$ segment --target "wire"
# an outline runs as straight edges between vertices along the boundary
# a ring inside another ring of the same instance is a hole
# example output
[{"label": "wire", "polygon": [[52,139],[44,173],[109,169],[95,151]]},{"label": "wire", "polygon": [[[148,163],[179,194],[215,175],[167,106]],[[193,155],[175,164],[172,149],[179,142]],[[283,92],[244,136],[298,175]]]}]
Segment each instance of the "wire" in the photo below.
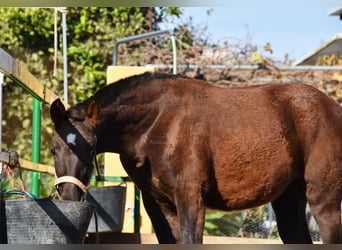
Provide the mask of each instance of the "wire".
[{"label": "wire", "polygon": [[17,195],[24,195],[34,200],[37,200],[38,198],[38,197],[28,192],[19,190],[7,190],[3,193],[6,195],[16,194]]}]

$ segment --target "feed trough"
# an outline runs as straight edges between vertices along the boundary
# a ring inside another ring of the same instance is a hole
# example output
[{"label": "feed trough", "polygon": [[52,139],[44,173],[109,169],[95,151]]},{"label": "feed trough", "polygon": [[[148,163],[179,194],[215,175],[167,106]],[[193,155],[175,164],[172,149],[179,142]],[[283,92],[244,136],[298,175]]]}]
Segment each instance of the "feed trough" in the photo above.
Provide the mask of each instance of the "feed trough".
[{"label": "feed trough", "polygon": [[1,206],[1,225],[2,231],[7,231],[7,236],[2,234],[1,239],[2,243],[7,243],[11,244],[15,243],[22,244],[26,244],[30,243],[37,244],[48,244],[52,243],[56,244],[73,243],[78,244],[83,243],[89,223],[95,209],[93,205],[86,202],[63,201],[59,201],[47,199],[2,199]]}]

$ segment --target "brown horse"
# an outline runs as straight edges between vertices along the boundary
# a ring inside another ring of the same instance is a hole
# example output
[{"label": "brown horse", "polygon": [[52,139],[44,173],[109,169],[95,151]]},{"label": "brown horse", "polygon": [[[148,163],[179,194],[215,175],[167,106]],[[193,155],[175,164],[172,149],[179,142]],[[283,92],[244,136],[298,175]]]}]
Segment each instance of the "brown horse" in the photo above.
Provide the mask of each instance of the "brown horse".
[{"label": "brown horse", "polygon": [[72,176],[71,180],[58,181],[58,189],[62,199],[80,200],[89,182],[93,168],[92,159],[95,153],[115,152],[120,154],[122,164],[130,177],[141,190],[145,207],[151,219],[160,243],[202,243],[206,207],[228,211],[248,208],[271,202],[275,212],[280,236],[284,243],[312,243],[304,214],[307,201],[318,224],[323,243],[342,243],[341,210],[342,184],[342,108],[330,98],[313,87],[301,84],[274,84],[232,89],[209,85],[203,81],[169,75],[145,73],[122,80],[101,89],[90,99],[66,110],[58,99],[51,105],[51,115],[56,131],[52,144],[57,177]]}]

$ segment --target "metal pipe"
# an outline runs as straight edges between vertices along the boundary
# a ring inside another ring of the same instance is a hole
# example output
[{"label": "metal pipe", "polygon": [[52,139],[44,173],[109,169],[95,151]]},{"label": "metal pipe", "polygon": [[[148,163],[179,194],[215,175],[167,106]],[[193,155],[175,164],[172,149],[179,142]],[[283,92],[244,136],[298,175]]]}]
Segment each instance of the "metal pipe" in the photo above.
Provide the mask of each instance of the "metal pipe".
[{"label": "metal pipe", "polygon": [[66,9],[65,7],[61,7],[60,10],[62,14],[62,28],[63,46],[63,64],[64,82],[64,99],[65,103],[68,103],[68,80],[67,76],[68,72],[67,67],[67,39],[66,28],[67,30],[66,21]]},{"label": "metal pipe", "polygon": [[307,70],[328,71],[338,71],[342,70],[342,66],[314,66],[305,65],[301,66],[279,66],[278,69],[283,70]]},{"label": "metal pipe", "polygon": [[[231,65],[211,64],[213,65],[205,64],[197,64],[199,65],[192,64],[190,65],[182,64],[177,66],[179,68],[186,68],[190,69],[205,68],[222,70],[226,69],[239,70],[255,70],[259,69],[259,65]],[[288,70],[301,71],[305,70],[320,71],[340,71],[342,70],[342,66],[287,66],[279,65],[281,66],[276,66],[277,69],[282,70]],[[148,66],[150,66],[161,69],[167,69],[173,67],[173,65],[159,64],[151,64]]]},{"label": "metal pipe", "polygon": [[[33,101],[33,105],[32,126],[32,162],[36,163],[40,163],[41,135],[41,118],[42,102],[36,98],[34,98]],[[40,173],[38,172],[32,172],[31,189],[31,193],[36,196],[39,197],[39,193]]]},{"label": "metal pipe", "polygon": [[[4,77],[4,73],[0,72],[0,153],[2,150],[2,112],[3,94],[3,87]],[[0,162],[0,192],[2,189],[2,174],[3,166],[2,162]]]},{"label": "metal pipe", "polygon": [[118,59],[117,55],[118,51],[118,46],[123,43],[127,43],[132,41],[137,40],[143,39],[160,35],[168,33],[170,34],[170,31],[168,30],[161,30],[163,31],[158,31],[150,32],[146,33],[123,38],[116,40],[115,44],[114,44],[112,61],[112,65],[117,65],[117,61]]},{"label": "metal pipe", "polygon": [[58,45],[58,41],[57,26],[58,12],[58,8],[54,8],[54,59],[53,72],[53,76],[56,77],[57,77],[57,58],[58,54],[57,53]]},{"label": "metal pipe", "polygon": [[[3,96],[3,87],[4,77],[4,73],[0,72],[0,153],[2,150],[2,112]],[[0,173],[1,175],[2,166],[0,166]]]},{"label": "metal pipe", "polygon": [[173,55],[173,74],[177,74],[177,53],[176,42],[174,33],[172,33],[171,36],[172,47]]}]

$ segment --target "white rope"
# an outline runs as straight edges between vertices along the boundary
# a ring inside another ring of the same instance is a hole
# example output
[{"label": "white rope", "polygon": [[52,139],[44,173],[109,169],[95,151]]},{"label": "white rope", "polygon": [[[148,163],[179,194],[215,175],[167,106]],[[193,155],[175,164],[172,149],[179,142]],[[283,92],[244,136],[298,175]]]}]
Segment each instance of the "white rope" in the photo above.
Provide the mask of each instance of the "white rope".
[{"label": "white rope", "polygon": [[53,75],[55,77],[57,77],[57,58],[58,40],[57,24],[58,20],[58,8],[54,8],[54,58]]}]

